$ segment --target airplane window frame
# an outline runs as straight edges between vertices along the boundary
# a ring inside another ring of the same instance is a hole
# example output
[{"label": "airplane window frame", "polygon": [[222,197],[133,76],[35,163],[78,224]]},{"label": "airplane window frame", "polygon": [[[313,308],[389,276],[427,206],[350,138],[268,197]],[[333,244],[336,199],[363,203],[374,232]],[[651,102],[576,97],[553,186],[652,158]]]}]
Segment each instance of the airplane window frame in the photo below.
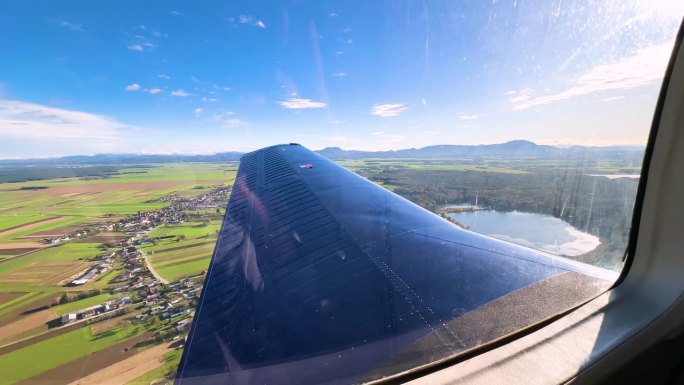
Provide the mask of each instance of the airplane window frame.
[{"label": "airplane window frame", "polygon": [[603,379],[656,342],[681,331],[684,317],[684,284],[676,281],[684,273],[684,262],[679,258],[676,236],[672,235],[663,242],[662,229],[684,228],[684,220],[663,216],[679,196],[672,189],[684,189],[684,176],[677,173],[684,165],[684,159],[678,154],[677,141],[684,142],[684,83],[684,19],[677,35],[659,95],[645,152],[632,220],[632,225],[623,270],[611,289],[577,307],[546,321],[456,357],[447,362],[438,363],[430,373],[411,373],[379,383],[391,383],[409,380],[411,384],[479,383],[563,383],[570,381],[577,383],[594,383]]}]

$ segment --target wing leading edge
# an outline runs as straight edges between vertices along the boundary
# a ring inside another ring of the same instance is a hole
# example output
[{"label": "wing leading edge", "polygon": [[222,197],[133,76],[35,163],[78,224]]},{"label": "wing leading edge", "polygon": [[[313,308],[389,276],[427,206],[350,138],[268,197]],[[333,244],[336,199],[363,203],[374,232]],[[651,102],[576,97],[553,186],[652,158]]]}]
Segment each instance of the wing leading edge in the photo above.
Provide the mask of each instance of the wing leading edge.
[{"label": "wing leading edge", "polygon": [[482,236],[463,229],[299,145],[279,145],[244,154],[176,377],[176,384],[262,384],[349,383],[376,379],[432,362],[509,333],[561,311],[608,287],[615,279],[614,273]]}]

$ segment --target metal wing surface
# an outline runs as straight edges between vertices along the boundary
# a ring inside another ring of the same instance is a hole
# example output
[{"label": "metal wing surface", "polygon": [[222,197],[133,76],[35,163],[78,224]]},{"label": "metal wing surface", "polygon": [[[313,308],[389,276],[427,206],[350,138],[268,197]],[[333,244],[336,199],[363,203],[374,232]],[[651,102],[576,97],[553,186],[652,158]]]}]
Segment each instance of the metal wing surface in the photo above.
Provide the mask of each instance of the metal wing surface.
[{"label": "metal wing surface", "polygon": [[616,275],[607,271],[476,234],[463,229],[297,144],[268,147],[243,156],[176,378],[176,384],[280,384],[357,383],[378,379],[439,360],[508,334],[563,311],[609,287]]}]

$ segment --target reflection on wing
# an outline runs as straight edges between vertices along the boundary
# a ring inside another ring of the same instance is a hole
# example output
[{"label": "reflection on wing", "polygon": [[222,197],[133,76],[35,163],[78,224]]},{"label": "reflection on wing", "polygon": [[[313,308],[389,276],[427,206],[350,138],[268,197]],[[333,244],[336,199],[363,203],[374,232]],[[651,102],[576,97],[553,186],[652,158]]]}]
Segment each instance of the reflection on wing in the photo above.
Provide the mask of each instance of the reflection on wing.
[{"label": "reflection on wing", "polygon": [[612,273],[489,238],[464,230],[299,145],[278,145],[244,155],[177,375],[177,384],[266,384],[354,383],[376,379],[441,359],[548,317],[607,287],[613,278]]}]

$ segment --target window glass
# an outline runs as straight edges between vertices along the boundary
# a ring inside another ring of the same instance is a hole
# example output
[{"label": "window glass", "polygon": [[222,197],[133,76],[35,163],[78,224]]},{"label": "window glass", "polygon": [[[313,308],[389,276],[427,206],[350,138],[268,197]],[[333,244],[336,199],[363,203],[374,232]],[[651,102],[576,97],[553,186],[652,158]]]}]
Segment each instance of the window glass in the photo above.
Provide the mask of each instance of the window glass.
[{"label": "window glass", "polygon": [[121,1],[4,1],[0,15],[0,383],[108,383],[125,384],[221,382],[248,383],[360,383],[397,375],[461,353],[562,312],[610,286],[622,268],[646,143],[658,95],[684,11],[684,4],[675,0],[442,2],[438,1],[344,2],[321,1],[153,2]]}]

